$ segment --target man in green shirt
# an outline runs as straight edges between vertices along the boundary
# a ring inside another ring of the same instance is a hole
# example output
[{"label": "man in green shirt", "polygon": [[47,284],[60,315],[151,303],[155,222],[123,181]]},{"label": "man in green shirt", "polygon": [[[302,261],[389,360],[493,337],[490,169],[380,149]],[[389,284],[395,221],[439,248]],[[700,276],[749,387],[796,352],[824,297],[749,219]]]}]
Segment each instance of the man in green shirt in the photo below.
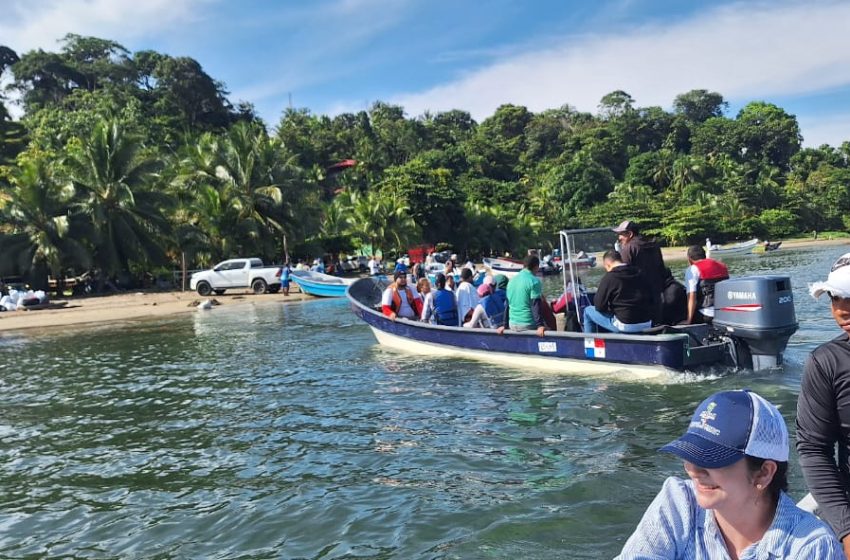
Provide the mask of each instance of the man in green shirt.
[{"label": "man in green shirt", "polygon": [[497,329],[500,335],[508,324],[513,331],[521,331],[536,330],[539,337],[544,335],[545,327],[541,307],[542,284],[536,275],[540,264],[539,258],[535,255],[528,255],[525,260],[523,270],[516,275],[508,284],[507,291],[508,306],[505,315],[505,324]]}]

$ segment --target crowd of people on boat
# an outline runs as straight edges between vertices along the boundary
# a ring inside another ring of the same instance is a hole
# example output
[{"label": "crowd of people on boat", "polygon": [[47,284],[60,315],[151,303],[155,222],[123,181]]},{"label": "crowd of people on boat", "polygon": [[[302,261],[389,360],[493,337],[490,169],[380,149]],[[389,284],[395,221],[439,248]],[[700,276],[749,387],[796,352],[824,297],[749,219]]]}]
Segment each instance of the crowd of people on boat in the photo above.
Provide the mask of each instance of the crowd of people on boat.
[{"label": "crowd of people on boat", "polygon": [[[524,261],[522,271],[509,281],[504,275],[491,276],[477,270],[470,261],[457,270],[455,264],[456,254],[437,266],[429,258],[410,267],[409,262],[399,259],[393,273],[393,281],[383,293],[382,310],[390,318],[402,318],[447,326],[535,331],[542,336],[546,330],[555,330],[554,313],[566,312],[566,329],[591,333],[600,332],[639,333],[660,325],[711,323],[713,316],[714,286],[729,277],[727,267],[721,262],[707,257],[703,248],[695,245],[687,248],[688,265],[682,282],[676,280],[664,262],[659,245],[641,234],[638,225],[631,221],[625,221],[615,228],[618,250],[605,251],[602,261],[605,272],[594,295],[587,292],[579,279],[577,289],[569,285],[565,294],[551,305],[544,297],[539,276],[540,260],[536,253],[530,253]],[[428,272],[441,268],[431,283],[427,279]]]}]

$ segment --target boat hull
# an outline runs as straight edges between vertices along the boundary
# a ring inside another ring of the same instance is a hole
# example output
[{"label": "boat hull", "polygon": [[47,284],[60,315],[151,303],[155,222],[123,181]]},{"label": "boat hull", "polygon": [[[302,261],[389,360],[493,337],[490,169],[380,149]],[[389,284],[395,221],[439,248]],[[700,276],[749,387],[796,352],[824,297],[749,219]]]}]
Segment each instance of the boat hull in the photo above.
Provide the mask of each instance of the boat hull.
[{"label": "boat hull", "polygon": [[301,291],[309,295],[320,297],[345,297],[346,289],[357,279],[344,279],[327,275],[311,272],[301,271],[299,272],[293,272],[291,278],[299,287]]},{"label": "boat hull", "polygon": [[507,331],[500,335],[494,330],[439,326],[403,319],[392,321],[375,309],[384,286],[370,279],[363,279],[352,285],[347,294],[353,312],[369,326],[380,344],[395,349],[433,355],[449,355],[483,360],[526,369],[581,374],[604,374],[625,373],[636,380],[696,365],[689,355],[689,336],[685,334],[633,335],[610,333],[587,335],[571,332],[549,331],[542,338],[534,332],[519,332]]},{"label": "boat hull", "polygon": [[715,257],[727,255],[746,254],[752,253],[754,249],[758,246],[758,239],[754,239],[749,241],[737,244],[706,247],[707,256],[711,257]]}]

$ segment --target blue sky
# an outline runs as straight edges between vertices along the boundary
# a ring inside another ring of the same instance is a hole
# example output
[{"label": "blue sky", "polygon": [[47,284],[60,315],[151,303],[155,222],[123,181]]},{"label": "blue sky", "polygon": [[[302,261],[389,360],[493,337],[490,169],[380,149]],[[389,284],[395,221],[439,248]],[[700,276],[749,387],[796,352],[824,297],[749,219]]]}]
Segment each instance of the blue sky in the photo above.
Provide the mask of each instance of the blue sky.
[{"label": "blue sky", "polygon": [[619,88],[632,94],[638,106],[658,105],[669,109],[676,95],[698,87],[720,92],[730,102],[730,116],[752,99],[774,102],[799,118],[806,145],[838,144],[850,138],[850,2],[842,1],[602,0],[595,1],[517,0],[316,0],[312,1],[142,0],[5,0],[0,41],[21,53],[33,48],[58,49],[57,40],[67,32],[113,39],[131,50],[149,49],[197,59],[211,76],[225,83],[233,101],[251,101],[265,120],[274,126],[291,98],[294,106],[328,114],[365,109],[376,100],[400,103],[411,115],[457,108],[470,111],[479,122],[502,103],[523,104],[535,112],[567,104],[593,113],[602,95]]}]

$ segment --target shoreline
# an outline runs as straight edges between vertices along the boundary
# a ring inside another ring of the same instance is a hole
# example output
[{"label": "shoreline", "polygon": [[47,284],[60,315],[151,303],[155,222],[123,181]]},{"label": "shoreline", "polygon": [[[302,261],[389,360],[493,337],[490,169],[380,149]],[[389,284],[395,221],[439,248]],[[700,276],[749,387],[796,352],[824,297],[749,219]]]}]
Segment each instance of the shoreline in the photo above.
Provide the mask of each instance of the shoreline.
[{"label": "shoreline", "polygon": [[[190,291],[141,291],[106,295],[62,298],[52,300],[52,307],[46,309],[0,312],[0,336],[11,334],[22,334],[29,335],[69,333],[85,329],[101,328],[105,326],[139,322],[146,320],[169,317],[192,312],[199,312],[193,304],[208,299]],[[232,291],[214,298],[223,306],[262,305],[307,301],[318,298],[297,291],[297,285],[293,285],[290,295],[274,294],[255,295],[245,290]],[[797,249],[850,245],[850,238],[833,239],[794,239],[783,241],[782,248]],[[662,247],[662,254],[666,262],[684,261],[686,247]]]}]

